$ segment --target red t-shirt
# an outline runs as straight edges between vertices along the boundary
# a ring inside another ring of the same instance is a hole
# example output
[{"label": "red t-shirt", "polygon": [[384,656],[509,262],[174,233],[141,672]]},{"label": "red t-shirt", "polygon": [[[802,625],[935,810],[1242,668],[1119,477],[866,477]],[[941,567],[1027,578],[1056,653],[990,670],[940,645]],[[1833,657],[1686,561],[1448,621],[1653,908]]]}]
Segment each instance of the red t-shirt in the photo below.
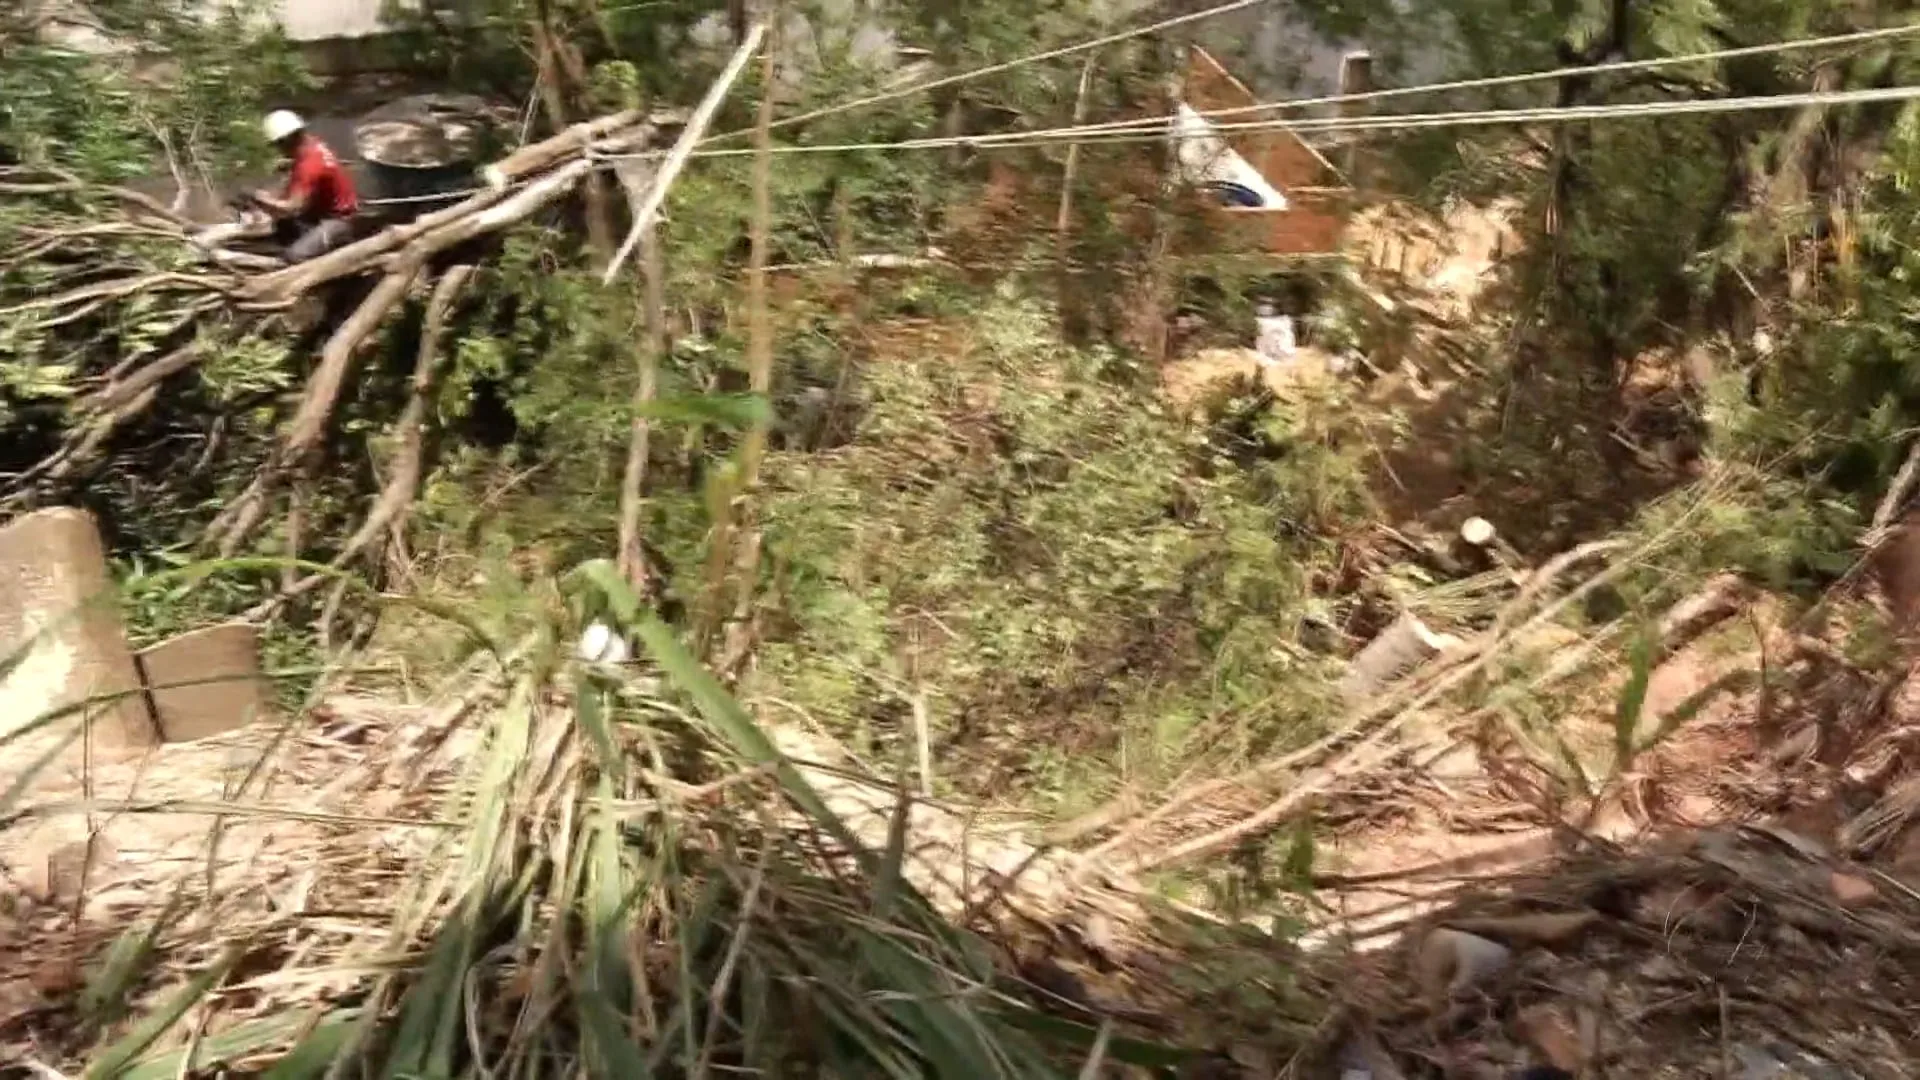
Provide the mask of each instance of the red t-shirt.
[{"label": "red t-shirt", "polygon": [[359,208],[358,198],[350,175],[327,145],[316,137],[308,136],[302,140],[294,153],[285,197],[292,202],[307,196],[307,209],[302,216],[310,221],[353,216]]}]

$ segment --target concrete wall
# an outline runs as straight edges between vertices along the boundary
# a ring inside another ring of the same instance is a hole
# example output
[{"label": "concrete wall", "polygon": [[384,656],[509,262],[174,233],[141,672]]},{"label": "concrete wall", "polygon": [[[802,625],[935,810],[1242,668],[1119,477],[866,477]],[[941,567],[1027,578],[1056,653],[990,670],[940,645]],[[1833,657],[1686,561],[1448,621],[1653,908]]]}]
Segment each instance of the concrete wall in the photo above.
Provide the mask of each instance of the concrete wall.
[{"label": "concrete wall", "polygon": [[276,0],[274,7],[279,24],[290,39],[301,42],[368,37],[385,31],[381,18],[384,0]]},{"label": "concrete wall", "polygon": [[249,623],[230,623],[186,633],[139,652],[139,665],[146,685],[150,688],[157,722],[166,743],[191,741],[233,730],[265,717],[271,708],[272,690],[259,670],[260,630]]}]

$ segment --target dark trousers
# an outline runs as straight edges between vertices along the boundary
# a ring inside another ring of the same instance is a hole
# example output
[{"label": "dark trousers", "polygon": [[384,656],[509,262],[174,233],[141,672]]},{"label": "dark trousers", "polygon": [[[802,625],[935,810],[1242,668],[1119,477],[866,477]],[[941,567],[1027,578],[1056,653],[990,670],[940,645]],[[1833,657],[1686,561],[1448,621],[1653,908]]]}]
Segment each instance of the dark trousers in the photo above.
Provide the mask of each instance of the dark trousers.
[{"label": "dark trousers", "polygon": [[283,246],[283,257],[289,264],[304,262],[350,243],[353,237],[353,227],[350,218],[324,218],[317,221],[297,219],[283,219],[275,223],[275,241]]}]

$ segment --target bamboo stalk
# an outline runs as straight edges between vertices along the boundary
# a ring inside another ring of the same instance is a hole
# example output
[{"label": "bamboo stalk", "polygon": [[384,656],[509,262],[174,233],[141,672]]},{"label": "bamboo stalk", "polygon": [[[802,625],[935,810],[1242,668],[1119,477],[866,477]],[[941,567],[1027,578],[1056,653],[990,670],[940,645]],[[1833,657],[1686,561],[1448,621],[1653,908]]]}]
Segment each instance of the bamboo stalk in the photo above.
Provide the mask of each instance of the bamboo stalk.
[{"label": "bamboo stalk", "polygon": [[[769,46],[762,59],[762,95],[754,134],[753,213],[750,232],[751,242],[747,288],[749,391],[764,398],[770,395],[773,363],[773,339],[768,300],[768,265],[770,257],[772,155],[771,148],[776,50]],[[769,409],[758,416],[747,433],[740,454],[738,497],[741,537],[735,565],[736,597],[723,670],[730,670],[746,657],[750,635],[748,630],[759,565],[760,535],[749,501],[756,490],[770,432],[771,414]]]},{"label": "bamboo stalk", "polygon": [[650,226],[642,242],[643,311],[646,339],[639,351],[638,378],[634,394],[629,449],[622,484],[618,541],[618,565],[623,577],[637,590],[645,591],[647,570],[641,543],[641,517],[650,452],[651,424],[646,410],[657,394],[658,363],[668,352],[669,342],[664,310],[664,261],[657,224]]}]

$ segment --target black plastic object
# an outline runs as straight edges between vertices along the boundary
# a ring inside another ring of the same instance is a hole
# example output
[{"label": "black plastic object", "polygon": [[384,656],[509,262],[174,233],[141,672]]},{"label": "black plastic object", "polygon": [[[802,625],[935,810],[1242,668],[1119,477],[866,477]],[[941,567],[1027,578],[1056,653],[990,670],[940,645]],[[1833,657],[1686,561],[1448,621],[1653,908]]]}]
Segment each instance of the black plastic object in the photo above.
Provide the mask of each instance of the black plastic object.
[{"label": "black plastic object", "polygon": [[1265,206],[1265,200],[1259,193],[1247,186],[1229,181],[1213,181],[1206,186],[1214,193],[1222,206],[1244,208],[1261,208]]},{"label": "black plastic object", "polygon": [[354,130],[356,151],[368,184],[363,195],[383,217],[411,218],[456,203],[478,184],[476,171],[499,112],[479,99],[461,95],[419,95],[390,102],[361,117]]}]

